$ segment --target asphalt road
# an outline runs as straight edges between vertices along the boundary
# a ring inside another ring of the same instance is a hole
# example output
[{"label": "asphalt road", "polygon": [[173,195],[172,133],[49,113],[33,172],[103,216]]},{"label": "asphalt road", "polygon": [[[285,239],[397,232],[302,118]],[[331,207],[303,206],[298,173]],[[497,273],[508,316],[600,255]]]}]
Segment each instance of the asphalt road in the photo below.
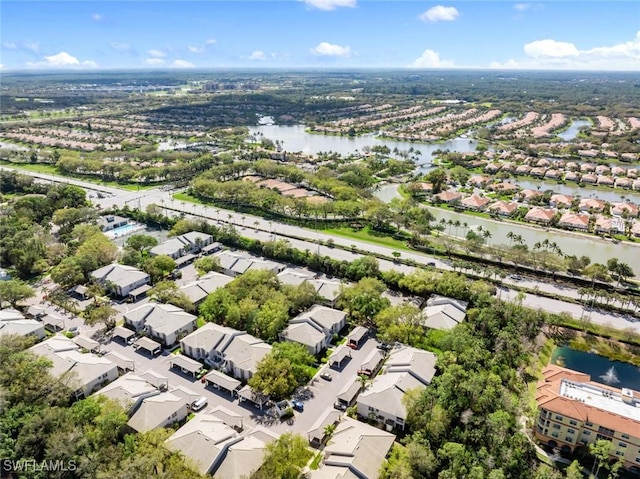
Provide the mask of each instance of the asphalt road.
[{"label": "asphalt road", "polygon": [[[350,260],[360,256],[345,250],[316,245],[314,241],[326,241],[330,239],[337,245],[349,248],[353,245],[358,249],[385,256],[391,257],[394,249],[357,240],[345,238],[296,226],[270,221],[259,217],[214,207],[184,202],[173,199],[171,192],[158,188],[140,191],[128,191],[59,176],[23,171],[2,166],[6,170],[15,170],[47,181],[68,183],[83,187],[92,192],[100,191],[107,194],[105,198],[91,198],[95,205],[105,208],[115,206],[122,207],[126,205],[144,210],[148,205],[153,204],[165,209],[165,214],[177,214],[181,213],[202,217],[221,224],[228,223],[235,225],[243,236],[264,240],[275,239],[286,239],[295,247],[303,250],[307,249],[339,259]],[[578,319],[583,314],[581,305],[550,299],[528,293],[523,301],[525,305],[556,313],[566,311]],[[516,280],[506,278],[504,282],[506,287],[520,285],[571,298],[579,298],[577,289],[527,278]],[[640,325],[631,315],[620,315],[602,311],[591,311],[590,320],[594,323],[611,326],[618,329],[632,329],[640,333]],[[415,261],[419,264],[435,263],[436,267],[443,270],[453,270],[448,262],[421,253],[402,251],[401,258]],[[413,271],[413,267],[382,260],[379,267],[384,271],[393,269],[408,273]],[[511,290],[506,292],[505,297],[513,300],[517,293]],[[310,239],[310,241],[289,239],[290,236]]]}]

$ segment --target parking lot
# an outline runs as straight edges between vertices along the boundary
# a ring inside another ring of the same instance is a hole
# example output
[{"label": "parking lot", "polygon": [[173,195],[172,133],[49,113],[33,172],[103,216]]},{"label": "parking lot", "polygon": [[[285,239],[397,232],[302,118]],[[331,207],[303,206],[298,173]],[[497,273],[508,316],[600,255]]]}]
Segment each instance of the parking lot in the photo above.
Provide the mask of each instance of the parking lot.
[{"label": "parking lot", "polygon": [[[134,362],[136,374],[151,371],[168,379],[169,387],[183,386],[208,399],[208,405],[203,411],[211,410],[218,406],[222,406],[243,416],[245,429],[257,425],[263,425],[277,433],[292,432],[298,433],[306,437],[306,433],[325,411],[332,408],[337,395],[346,385],[352,381],[363,360],[379,344],[373,339],[369,339],[357,350],[352,350],[352,358],[345,362],[342,370],[331,369],[325,364],[309,385],[301,389],[294,397],[304,404],[304,412],[295,412],[293,418],[282,420],[278,419],[266,408],[262,411],[246,402],[242,402],[226,393],[206,386],[200,381],[187,374],[183,374],[179,369],[171,369],[169,363],[172,354],[166,352],[153,358],[148,353],[141,349],[137,351],[134,347],[116,339],[109,342],[102,347],[104,351],[115,351]],[[319,374],[324,371],[328,371],[332,377],[331,381],[320,379]]]}]

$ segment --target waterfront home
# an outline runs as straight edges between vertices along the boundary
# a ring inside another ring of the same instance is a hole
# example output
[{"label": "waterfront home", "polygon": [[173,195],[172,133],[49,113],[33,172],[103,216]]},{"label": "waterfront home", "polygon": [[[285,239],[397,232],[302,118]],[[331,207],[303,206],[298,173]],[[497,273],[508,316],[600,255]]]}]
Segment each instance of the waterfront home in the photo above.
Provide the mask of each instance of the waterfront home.
[{"label": "waterfront home", "polygon": [[624,176],[626,176],[626,169],[618,166],[613,166],[611,169],[611,175],[615,177]]},{"label": "waterfront home", "polygon": [[615,181],[615,185],[613,185],[617,188],[630,189],[632,184],[632,181],[628,178],[616,178]]},{"label": "waterfront home", "polygon": [[557,208],[570,208],[574,200],[572,196],[561,194],[553,194],[550,199],[549,206]]},{"label": "waterfront home", "polygon": [[524,220],[529,222],[543,224],[549,224],[552,220],[556,214],[556,210],[549,208],[535,207],[528,211],[524,218]]},{"label": "waterfront home", "polygon": [[611,214],[615,216],[637,217],[639,210],[638,206],[634,203],[628,202],[616,202],[611,204]]},{"label": "waterfront home", "polygon": [[640,190],[640,179],[635,179],[632,184],[632,189],[636,190]]},{"label": "waterfront home", "polygon": [[501,170],[503,166],[499,163],[490,163],[485,166],[484,171],[488,173],[493,174]]},{"label": "waterfront home", "polygon": [[581,178],[581,182],[591,184],[596,184],[598,180],[598,178],[595,174],[589,173],[585,174],[583,174]]},{"label": "waterfront home", "polygon": [[484,210],[491,201],[489,198],[473,195],[460,201],[460,205],[465,208],[474,211],[480,211]]},{"label": "waterfront home", "polygon": [[640,221],[636,221],[634,220],[631,226],[630,231],[632,236],[637,238],[640,237]]},{"label": "waterfront home", "polygon": [[544,178],[549,179],[558,179],[562,177],[563,176],[563,172],[561,170],[557,169],[550,169],[545,172],[544,177]]},{"label": "waterfront home", "polygon": [[599,176],[597,179],[597,184],[603,186],[613,186],[615,182],[615,181],[612,177],[608,176]]},{"label": "waterfront home", "polygon": [[546,170],[545,168],[539,167],[535,167],[530,170],[529,174],[532,176],[541,178],[545,176]]},{"label": "waterfront home", "polygon": [[569,171],[565,173],[564,179],[567,181],[572,181],[579,182],[581,178],[580,174],[577,173],[573,171]]},{"label": "waterfront home", "polygon": [[489,190],[505,194],[510,194],[519,191],[519,187],[513,183],[505,182],[498,183],[492,184],[488,186]]},{"label": "waterfront home", "polygon": [[470,177],[468,181],[467,180],[467,185],[477,187],[483,187],[492,181],[492,178],[488,176],[482,175],[475,175],[471,177]]},{"label": "waterfront home", "polygon": [[543,159],[539,159],[536,163],[535,161],[535,166],[540,167],[548,167],[552,164],[551,163],[548,159],[544,158],[541,158]]},{"label": "waterfront home", "polygon": [[620,157],[621,162],[622,161],[629,162],[637,161],[640,157],[637,153],[622,153]]},{"label": "waterfront home", "polygon": [[543,193],[537,190],[525,189],[518,193],[517,195],[523,203],[528,203],[533,199],[543,195]]},{"label": "waterfront home", "polygon": [[626,175],[628,178],[635,179],[638,177],[638,169],[630,168],[629,170],[628,168]]},{"label": "waterfront home", "polygon": [[528,165],[519,165],[515,170],[515,174],[518,175],[528,175],[532,168]]},{"label": "waterfront home", "polygon": [[612,172],[611,171],[611,170],[608,166],[604,165],[597,165],[595,169],[595,173],[598,175],[607,175]]},{"label": "waterfront home", "polygon": [[501,216],[511,216],[517,209],[519,205],[515,202],[501,201],[497,201],[490,205],[487,209],[492,212],[494,212]]},{"label": "waterfront home", "polygon": [[571,162],[567,162],[565,166],[565,169],[569,171],[574,171],[578,169],[579,169],[579,167],[577,163],[572,161]]},{"label": "waterfront home", "polygon": [[601,212],[604,210],[605,204],[603,200],[592,198],[581,198],[578,207],[580,211],[589,212]]},{"label": "waterfront home", "polygon": [[542,379],[538,382],[536,390],[536,400],[538,407],[537,417],[533,427],[535,437],[549,447],[570,453],[578,447],[585,447],[600,439],[607,439],[611,441],[611,448],[609,454],[612,460],[623,460],[623,467],[637,467],[640,454],[640,393],[627,388],[621,389],[592,381],[589,375],[554,365],[550,365],[542,370]]},{"label": "waterfront home", "polygon": [[434,195],[434,198],[444,203],[451,204],[456,203],[462,198],[462,194],[456,191],[448,190]]},{"label": "waterfront home", "polygon": [[558,226],[565,228],[577,230],[588,230],[590,218],[588,214],[577,214],[570,212],[565,212],[561,217],[558,222]]}]

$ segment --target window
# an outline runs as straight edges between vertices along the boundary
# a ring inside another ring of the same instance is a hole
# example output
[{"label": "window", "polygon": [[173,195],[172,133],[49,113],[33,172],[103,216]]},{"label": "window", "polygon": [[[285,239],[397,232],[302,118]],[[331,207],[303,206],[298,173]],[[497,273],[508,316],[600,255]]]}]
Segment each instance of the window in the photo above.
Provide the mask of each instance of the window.
[{"label": "window", "polygon": [[560,429],[561,426],[558,424],[553,424],[553,428],[556,429]]},{"label": "window", "polygon": [[573,420],[571,420],[570,419],[569,424],[573,426],[577,426],[577,421]]},{"label": "window", "polygon": [[630,437],[630,436],[626,434],[623,434],[621,435],[622,439],[628,440]]},{"label": "window", "polygon": [[636,457],[635,460],[636,463],[640,463],[640,457]]},{"label": "window", "polygon": [[619,441],[618,446],[622,448],[626,448],[627,446],[627,444],[622,442],[620,442]]},{"label": "window", "polygon": [[559,434],[557,432],[553,432],[552,435],[552,437],[557,438],[559,437]]},{"label": "window", "polygon": [[598,432],[604,435],[611,436],[615,435],[615,431],[611,429],[600,426],[598,430]]},{"label": "window", "polygon": [[588,427],[592,427],[593,425],[594,424],[588,421],[584,424]]},{"label": "window", "polygon": [[619,450],[614,453],[618,456],[624,456],[624,451],[619,451]]},{"label": "window", "polygon": [[582,435],[583,434],[584,436],[588,436],[592,433],[589,431],[583,431]]},{"label": "window", "polygon": [[559,415],[556,414],[555,417],[556,420],[561,421],[563,420],[563,416]]},{"label": "window", "polygon": [[574,434],[575,432],[575,430],[573,429],[568,429],[567,432],[567,434]]},{"label": "window", "polygon": [[573,442],[573,438],[569,436],[566,436],[565,439],[565,441],[570,443]]}]

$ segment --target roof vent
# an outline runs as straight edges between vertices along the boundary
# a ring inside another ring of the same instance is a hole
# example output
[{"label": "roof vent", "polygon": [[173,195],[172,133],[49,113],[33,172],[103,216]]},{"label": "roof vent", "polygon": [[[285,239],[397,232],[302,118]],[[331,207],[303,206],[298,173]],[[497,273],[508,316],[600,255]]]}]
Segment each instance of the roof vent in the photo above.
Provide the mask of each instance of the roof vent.
[{"label": "roof vent", "polygon": [[633,405],[635,401],[634,394],[632,390],[628,388],[623,388],[621,391],[621,397],[623,402],[627,404]]}]

